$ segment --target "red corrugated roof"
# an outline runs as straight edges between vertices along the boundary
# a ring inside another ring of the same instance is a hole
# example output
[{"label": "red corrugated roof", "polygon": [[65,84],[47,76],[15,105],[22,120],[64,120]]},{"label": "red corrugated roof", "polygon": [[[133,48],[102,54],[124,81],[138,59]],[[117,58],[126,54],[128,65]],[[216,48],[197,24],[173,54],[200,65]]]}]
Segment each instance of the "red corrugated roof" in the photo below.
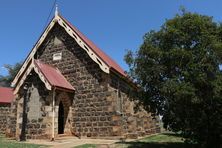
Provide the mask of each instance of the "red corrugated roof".
[{"label": "red corrugated roof", "polygon": [[48,81],[49,82],[51,86],[57,87],[70,90],[74,91],[75,89],[73,87],[66,79],[57,68],[54,68],[53,66],[45,64],[42,62],[38,60],[35,60],[34,62],[36,66],[37,66],[44,76]]},{"label": "red corrugated roof", "polygon": [[125,77],[127,77],[127,75],[121,67],[113,60],[99,48],[90,40],[84,35],[75,27],[70,23],[63,17],[60,15],[59,15],[73,30],[90,48],[94,51],[97,55],[98,56],[111,68],[118,72],[120,74]]},{"label": "red corrugated roof", "polygon": [[14,98],[13,91],[13,89],[12,88],[0,87],[0,104],[5,103],[3,104],[7,103],[11,103]]}]

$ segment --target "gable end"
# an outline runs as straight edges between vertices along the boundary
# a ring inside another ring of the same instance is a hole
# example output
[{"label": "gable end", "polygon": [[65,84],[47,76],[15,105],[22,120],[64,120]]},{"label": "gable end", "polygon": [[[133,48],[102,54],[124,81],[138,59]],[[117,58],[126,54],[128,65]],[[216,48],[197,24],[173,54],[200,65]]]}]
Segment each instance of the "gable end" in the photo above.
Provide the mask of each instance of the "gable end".
[{"label": "gable end", "polygon": [[68,25],[59,15],[56,15],[49,24],[33,48],[24,62],[22,66],[12,82],[11,86],[15,86],[20,85],[19,87],[22,85],[21,82],[17,82],[21,79],[25,79],[23,78],[27,76],[23,76],[28,74],[25,71],[29,63],[34,60],[34,56],[36,52],[45,39],[50,30],[54,27],[53,26],[57,23],[62,27],[63,27],[68,34],[73,38],[82,49],[84,49],[91,59],[98,64],[102,71],[106,72],[104,73],[109,73],[109,66],[88,46],[79,36],[73,29],[74,28],[69,27],[69,23]]}]

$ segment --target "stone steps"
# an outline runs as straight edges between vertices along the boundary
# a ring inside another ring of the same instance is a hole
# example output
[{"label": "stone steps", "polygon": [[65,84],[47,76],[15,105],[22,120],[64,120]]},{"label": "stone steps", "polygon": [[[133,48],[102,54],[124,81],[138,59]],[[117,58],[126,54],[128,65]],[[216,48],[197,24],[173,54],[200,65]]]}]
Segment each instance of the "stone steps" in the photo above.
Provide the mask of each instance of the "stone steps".
[{"label": "stone steps", "polygon": [[78,137],[68,134],[58,134],[60,135],[56,135],[58,136],[54,139],[59,140],[72,139],[80,139]]}]

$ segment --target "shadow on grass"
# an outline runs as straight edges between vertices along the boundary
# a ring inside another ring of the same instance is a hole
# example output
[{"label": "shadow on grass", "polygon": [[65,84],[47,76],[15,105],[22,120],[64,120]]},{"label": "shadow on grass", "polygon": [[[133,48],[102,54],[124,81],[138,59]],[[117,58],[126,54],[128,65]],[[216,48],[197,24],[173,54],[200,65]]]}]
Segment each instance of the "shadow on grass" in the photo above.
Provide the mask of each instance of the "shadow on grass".
[{"label": "shadow on grass", "polygon": [[[198,148],[198,146],[194,144],[190,144],[186,143],[183,142],[181,134],[171,133],[167,132],[169,133],[161,133],[160,135],[156,135],[145,138],[137,141],[125,142],[119,142],[118,144],[127,146],[127,148]],[[165,139],[166,137],[169,138],[162,142],[158,142],[158,140],[152,140],[153,137],[157,137],[160,136],[164,136]],[[168,140],[173,140],[174,138],[174,141],[170,141]],[[178,139],[175,139],[176,138]]]},{"label": "shadow on grass", "polygon": [[174,132],[170,133],[172,132],[164,132],[166,133],[161,133],[162,135],[171,136],[181,137],[182,139],[182,135],[177,133],[172,133]]},{"label": "shadow on grass", "polygon": [[124,145],[126,144],[128,148],[198,148],[196,147],[198,146],[189,144],[181,143],[162,143],[148,142],[150,143],[142,142],[124,142],[120,144],[124,144]]}]

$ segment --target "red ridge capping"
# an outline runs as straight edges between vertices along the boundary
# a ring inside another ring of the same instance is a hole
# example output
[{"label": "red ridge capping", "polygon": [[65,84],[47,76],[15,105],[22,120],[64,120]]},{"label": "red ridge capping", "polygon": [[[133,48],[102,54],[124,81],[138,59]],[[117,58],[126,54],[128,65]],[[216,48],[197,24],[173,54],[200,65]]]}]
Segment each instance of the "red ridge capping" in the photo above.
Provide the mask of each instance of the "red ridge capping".
[{"label": "red ridge capping", "polygon": [[70,26],[68,27],[71,27],[76,34],[89,46],[103,61],[104,62],[111,68],[118,72],[120,74],[125,77],[127,77],[127,75],[121,67],[112,59],[99,48],[90,40],[84,35],[75,27],[70,23],[63,17],[60,15],[59,15],[63,20],[64,21]]},{"label": "red ridge capping", "polygon": [[38,60],[34,60],[34,63],[37,67],[42,73],[44,76],[52,86],[61,88],[70,90],[74,91],[75,89],[73,87],[66,79],[58,69],[53,67],[53,66],[45,64],[42,62]]},{"label": "red ridge capping", "polygon": [[0,87],[0,104],[7,104],[11,103],[14,98],[15,97],[13,93],[13,89],[12,88]]}]

